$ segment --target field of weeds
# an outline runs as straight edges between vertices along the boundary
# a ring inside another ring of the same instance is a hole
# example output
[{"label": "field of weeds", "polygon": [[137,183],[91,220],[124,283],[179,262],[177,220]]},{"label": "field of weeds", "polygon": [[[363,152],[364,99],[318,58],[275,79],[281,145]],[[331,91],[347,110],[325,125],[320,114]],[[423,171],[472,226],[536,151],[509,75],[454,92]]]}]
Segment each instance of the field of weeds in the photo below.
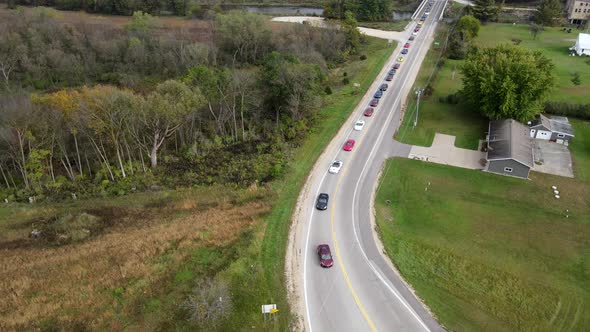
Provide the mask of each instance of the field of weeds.
[{"label": "field of weeds", "polygon": [[[220,188],[204,188],[166,192],[153,192],[132,195],[115,200],[98,199],[86,201],[47,205],[8,204],[0,207],[0,298],[0,330],[63,329],[95,329],[118,330],[131,326],[151,330],[168,326],[198,328],[199,321],[189,320],[191,313],[185,305],[196,285],[215,279],[218,272],[226,268],[236,256],[241,243],[247,244],[256,225],[269,208],[261,198],[267,193],[265,189],[236,190]],[[150,313],[156,312],[157,320],[150,320]]]}]

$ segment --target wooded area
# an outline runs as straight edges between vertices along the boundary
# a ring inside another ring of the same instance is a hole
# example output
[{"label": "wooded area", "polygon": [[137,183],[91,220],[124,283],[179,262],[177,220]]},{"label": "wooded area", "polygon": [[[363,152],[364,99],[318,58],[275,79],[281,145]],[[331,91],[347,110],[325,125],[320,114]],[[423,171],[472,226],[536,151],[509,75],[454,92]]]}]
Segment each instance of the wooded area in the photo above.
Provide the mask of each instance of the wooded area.
[{"label": "wooded area", "polygon": [[335,29],[320,29],[299,25],[273,31],[263,16],[242,12],[219,14],[210,22],[212,38],[204,42],[195,41],[190,34],[161,32],[149,14],[135,13],[132,21],[122,29],[96,26],[66,24],[55,18],[51,10],[39,8],[31,13],[15,12],[13,19],[0,24],[0,68],[4,81],[4,93],[0,100],[0,193],[10,201],[46,197],[57,198],[77,194],[119,195],[157,185],[174,186],[192,184],[230,183],[246,185],[268,181],[281,174],[290,149],[304,137],[311,126],[326,93],[331,93],[328,69],[344,61],[355,50],[346,34]]}]

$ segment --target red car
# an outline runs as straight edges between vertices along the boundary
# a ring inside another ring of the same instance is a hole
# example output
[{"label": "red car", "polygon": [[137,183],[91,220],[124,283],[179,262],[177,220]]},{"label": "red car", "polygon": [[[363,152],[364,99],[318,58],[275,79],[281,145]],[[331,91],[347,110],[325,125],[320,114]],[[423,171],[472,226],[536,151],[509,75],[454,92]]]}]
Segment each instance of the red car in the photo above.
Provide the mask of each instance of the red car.
[{"label": "red car", "polygon": [[398,69],[399,69],[401,65],[399,64],[401,63],[396,63],[395,65],[394,63],[393,69],[397,70]]},{"label": "red car", "polygon": [[392,81],[394,76],[393,74],[388,74],[385,80],[388,81]]},{"label": "red car", "polygon": [[418,27],[414,29],[414,32],[418,32],[420,29]]},{"label": "red car", "polygon": [[330,249],[329,245],[325,244],[319,244],[317,248],[317,253],[319,257],[320,263],[321,266],[324,267],[329,268],[333,266],[333,260]]},{"label": "red car", "polygon": [[372,107],[368,107],[364,112],[364,116],[369,117],[373,116],[374,110]]},{"label": "red car", "polygon": [[343,150],[346,151],[352,151],[353,148],[355,144],[355,140],[351,139],[347,140],[343,147]]},{"label": "red car", "polygon": [[378,106],[379,100],[380,99],[373,98],[369,104],[369,106],[374,107]]},{"label": "red car", "polygon": [[404,46],[404,48],[409,48],[410,47],[410,43],[406,43]]}]

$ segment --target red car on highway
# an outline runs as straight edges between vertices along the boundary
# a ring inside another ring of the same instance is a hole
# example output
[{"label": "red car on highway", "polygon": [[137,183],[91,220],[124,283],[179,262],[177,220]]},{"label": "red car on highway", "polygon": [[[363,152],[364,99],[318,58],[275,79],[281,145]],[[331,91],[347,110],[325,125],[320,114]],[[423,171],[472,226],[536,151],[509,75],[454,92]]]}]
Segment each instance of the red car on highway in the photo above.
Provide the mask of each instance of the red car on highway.
[{"label": "red car on highway", "polygon": [[369,117],[371,117],[373,115],[374,111],[375,110],[371,107],[367,107],[365,111],[364,112],[364,116]]},{"label": "red car on highway", "polygon": [[346,151],[352,151],[353,148],[355,144],[355,140],[351,139],[347,140],[343,147],[343,150]]},{"label": "red car on highway", "polygon": [[374,98],[373,98],[369,104],[369,106],[374,107],[378,106],[379,100],[380,99]]},{"label": "red car on highway", "polygon": [[405,43],[404,48],[409,48],[410,47],[410,43]]},{"label": "red car on highway", "polygon": [[400,68],[401,64],[400,63],[396,63],[395,65],[394,63],[393,69],[397,70],[398,69]]},{"label": "red car on highway", "polygon": [[329,268],[333,266],[333,257],[332,257],[330,248],[328,244],[319,244],[317,248],[317,253],[320,261],[320,265],[323,267]]}]

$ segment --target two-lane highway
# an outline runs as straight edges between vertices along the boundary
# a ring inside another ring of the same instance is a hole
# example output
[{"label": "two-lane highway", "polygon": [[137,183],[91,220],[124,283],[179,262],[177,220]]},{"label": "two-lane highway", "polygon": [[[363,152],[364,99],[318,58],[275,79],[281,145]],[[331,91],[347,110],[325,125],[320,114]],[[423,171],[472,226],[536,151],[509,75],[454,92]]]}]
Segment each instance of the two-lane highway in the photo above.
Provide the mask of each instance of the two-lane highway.
[{"label": "two-lane highway", "polygon": [[[373,94],[384,81],[388,71],[397,61],[405,41],[401,43],[392,58],[355,111],[356,118],[351,120],[363,119],[367,122],[361,131],[354,131],[349,121],[337,136],[326,153],[333,155],[333,160],[341,160],[344,164],[339,174],[328,174],[330,163],[326,163],[323,171],[310,186],[310,193],[305,203],[312,208],[319,193],[328,193],[330,197],[327,211],[320,211],[310,208],[303,211],[307,223],[303,226],[301,239],[303,274],[301,283],[306,329],[310,331],[437,331],[442,329],[406,286],[379,250],[372,229],[372,196],[379,171],[386,157],[397,154],[407,155],[406,147],[401,144],[393,144],[392,136],[399,122],[401,100],[412,84],[425,53],[430,45],[436,25],[445,5],[445,1],[434,0],[430,9],[423,9],[418,18],[426,11],[430,13],[414,40],[409,42],[408,53],[393,78],[371,117],[366,117],[362,114]],[[330,268],[321,268],[315,251],[318,244],[330,244],[334,258],[334,266]],[[347,139],[357,140],[353,151],[343,151],[342,146]]]}]

